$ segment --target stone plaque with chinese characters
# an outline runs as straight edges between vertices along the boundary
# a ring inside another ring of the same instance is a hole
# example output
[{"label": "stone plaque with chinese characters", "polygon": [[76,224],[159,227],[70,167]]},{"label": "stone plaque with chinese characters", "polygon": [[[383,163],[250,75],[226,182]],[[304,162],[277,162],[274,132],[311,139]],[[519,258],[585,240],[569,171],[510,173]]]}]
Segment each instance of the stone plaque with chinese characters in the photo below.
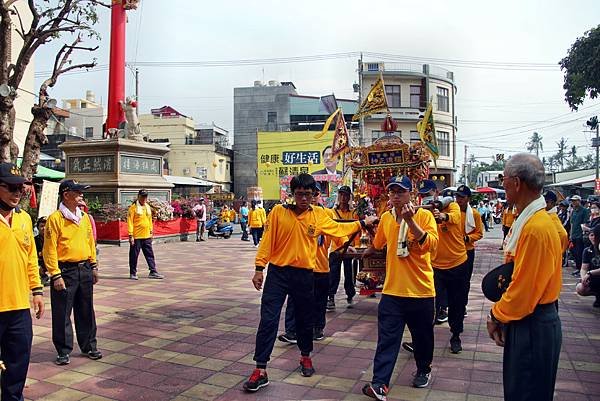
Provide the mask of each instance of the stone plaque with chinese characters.
[{"label": "stone plaque with chinese characters", "polygon": [[88,174],[109,173],[116,172],[115,159],[115,155],[98,155],[94,156],[69,157],[68,162],[69,174]]},{"label": "stone plaque with chinese characters", "polygon": [[142,157],[121,155],[121,173],[140,174],[161,175],[161,164],[159,158],[150,158]]}]

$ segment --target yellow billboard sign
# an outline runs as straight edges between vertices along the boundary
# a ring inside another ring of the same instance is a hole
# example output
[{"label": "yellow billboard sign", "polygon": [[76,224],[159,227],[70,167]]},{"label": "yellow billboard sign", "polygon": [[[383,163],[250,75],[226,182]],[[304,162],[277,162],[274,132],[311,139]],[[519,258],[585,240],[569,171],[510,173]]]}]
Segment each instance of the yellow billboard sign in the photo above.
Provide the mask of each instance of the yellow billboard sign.
[{"label": "yellow billboard sign", "polygon": [[342,181],[342,162],[338,158],[332,159],[330,155],[334,132],[330,131],[318,140],[314,138],[316,131],[293,131],[291,132],[258,132],[258,152],[257,163],[258,185],[262,187],[264,199],[271,200],[283,199],[288,189],[289,180],[294,176],[303,173],[311,173],[321,185],[323,192],[328,195],[330,191],[330,182]]}]

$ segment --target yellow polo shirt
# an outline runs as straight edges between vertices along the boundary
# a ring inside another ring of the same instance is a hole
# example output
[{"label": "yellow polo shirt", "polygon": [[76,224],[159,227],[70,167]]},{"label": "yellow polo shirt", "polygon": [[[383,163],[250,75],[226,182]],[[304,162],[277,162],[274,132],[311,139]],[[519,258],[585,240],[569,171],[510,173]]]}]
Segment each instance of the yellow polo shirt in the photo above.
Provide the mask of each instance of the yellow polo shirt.
[{"label": "yellow polo shirt", "polygon": [[532,313],[537,305],[552,303],[558,299],[562,284],[562,250],[560,240],[556,228],[547,212],[543,208],[534,214],[523,227],[515,250],[514,267],[511,283],[499,301],[493,305],[492,312],[495,318],[504,323],[520,320]]},{"label": "yellow polo shirt", "polygon": [[267,220],[266,213],[264,209],[262,208],[256,208],[254,209],[250,209],[249,211],[248,224],[250,228],[260,228],[264,226]]},{"label": "yellow polo shirt", "polygon": [[463,263],[467,260],[466,250],[463,233],[464,233],[464,224],[461,225],[461,213],[460,208],[456,202],[451,202],[443,212],[448,215],[448,220],[437,224],[439,239],[436,252],[432,259],[433,268],[444,269],[448,269],[456,267]]},{"label": "yellow polo shirt", "polygon": [[85,212],[78,224],[64,218],[60,211],[54,211],[48,218],[44,232],[44,236],[43,259],[50,275],[53,276],[60,273],[58,262],[77,262],[88,261],[92,263],[96,263],[96,250],[90,218]]},{"label": "yellow polo shirt", "polygon": [[134,239],[147,239],[152,237],[153,229],[152,212],[150,206],[146,203],[141,209],[141,213],[137,213],[137,204],[134,202],[129,208],[127,217],[128,235],[133,236]]},{"label": "yellow polo shirt", "polygon": [[401,297],[422,298],[435,297],[435,291],[433,271],[431,261],[431,253],[438,244],[438,235],[436,222],[432,214],[424,209],[418,209],[413,218],[416,224],[427,233],[424,243],[419,243],[412,232],[408,231],[407,240],[409,255],[405,258],[397,256],[397,247],[400,225],[389,211],[384,213],[381,217],[373,243],[373,248],[382,249],[387,243],[386,260],[386,276],[383,289],[384,294]]},{"label": "yellow polo shirt", "polygon": [[31,218],[26,212],[19,210],[13,210],[10,227],[0,221],[0,241],[2,248],[0,255],[0,312],[28,309],[30,308],[30,292],[35,289],[41,291],[42,287],[39,276],[38,262],[33,233]]},{"label": "yellow polo shirt", "polygon": [[276,205],[270,213],[265,227],[265,231],[258,249],[255,261],[257,267],[266,267],[269,262],[279,266],[290,266],[312,270],[316,268],[317,240],[319,235],[324,234],[339,237],[348,236],[361,228],[360,222],[344,223],[336,223],[322,207],[311,207],[299,215],[294,212],[294,206]]},{"label": "yellow polo shirt", "polygon": [[472,250],[475,246],[475,242],[483,238],[483,225],[480,213],[474,208],[472,208],[474,220],[475,220],[475,228],[468,233],[466,233],[465,223],[466,219],[466,212],[461,212],[461,225],[463,228],[463,235],[469,238],[468,242],[465,241],[466,250]]}]

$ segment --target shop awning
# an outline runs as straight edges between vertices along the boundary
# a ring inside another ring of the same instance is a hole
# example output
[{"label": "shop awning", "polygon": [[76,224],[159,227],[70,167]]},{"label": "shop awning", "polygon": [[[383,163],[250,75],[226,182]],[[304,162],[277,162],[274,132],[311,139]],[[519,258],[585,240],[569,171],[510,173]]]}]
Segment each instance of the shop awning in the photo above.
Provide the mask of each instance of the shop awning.
[{"label": "shop awning", "polygon": [[554,187],[561,186],[565,186],[580,185],[588,183],[593,183],[595,179],[595,174],[591,174],[593,175],[589,175],[572,179],[563,181],[557,183],[551,184],[548,186]]},{"label": "shop awning", "polygon": [[165,175],[164,174],[164,178],[170,183],[175,185],[196,186],[211,186],[215,185],[212,182],[192,177],[166,175]]},{"label": "shop awning", "polygon": [[[52,180],[61,180],[65,178],[65,173],[58,171],[39,165],[38,164],[36,174],[34,174],[35,179],[36,178]],[[18,167],[20,167],[23,159],[18,159],[17,162]]]}]

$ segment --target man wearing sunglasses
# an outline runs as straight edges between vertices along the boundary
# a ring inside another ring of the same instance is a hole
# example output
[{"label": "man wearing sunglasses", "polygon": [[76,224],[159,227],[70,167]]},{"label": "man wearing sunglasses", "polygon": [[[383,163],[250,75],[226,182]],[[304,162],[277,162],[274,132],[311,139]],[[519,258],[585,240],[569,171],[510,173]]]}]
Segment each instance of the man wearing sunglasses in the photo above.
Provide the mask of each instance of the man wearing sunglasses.
[{"label": "man wearing sunglasses", "polygon": [[33,336],[29,297],[31,292],[33,296],[33,304],[36,318],[40,319],[44,312],[43,291],[38,272],[37,254],[34,242],[32,224],[30,216],[18,208],[24,188],[24,184],[31,184],[22,177],[13,163],[0,163],[0,241],[2,248],[0,255],[0,356],[6,368],[0,381],[0,391],[3,400],[23,400],[22,394],[26,379],[30,357]]},{"label": "man wearing sunglasses", "polygon": [[93,286],[98,280],[95,243],[91,221],[88,215],[79,208],[83,198],[83,191],[90,188],[73,180],[65,180],[59,185],[60,202],[59,209],[49,216],[46,225],[43,252],[44,261],[51,277],[52,339],[58,354],[55,362],[58,366],[70,364],[70,354],[73,349],[73,333],[71,321],[71,311],[74,310],[77,341],[84,356],[94,360],[102,358],[102,354],[97,348],[95,315],[93,305]]}]

